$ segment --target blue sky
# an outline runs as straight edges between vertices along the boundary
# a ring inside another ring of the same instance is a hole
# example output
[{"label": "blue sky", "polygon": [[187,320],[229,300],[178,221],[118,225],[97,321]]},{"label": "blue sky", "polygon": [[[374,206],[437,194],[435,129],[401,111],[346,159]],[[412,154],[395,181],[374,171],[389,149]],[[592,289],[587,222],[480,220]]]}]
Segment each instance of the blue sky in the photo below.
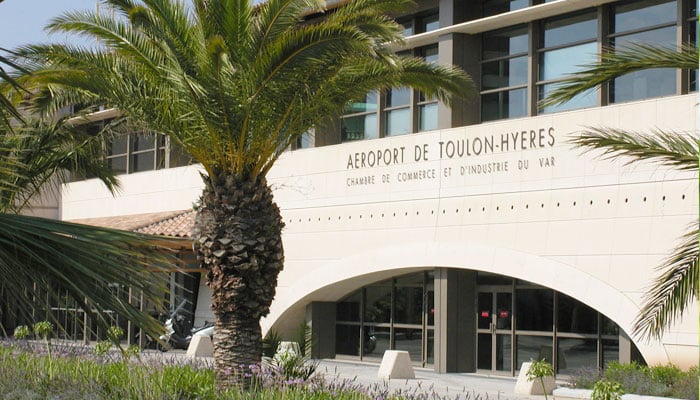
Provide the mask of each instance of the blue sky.
[{"label": "blue sky", "polygon": [[65,35],[48,35],[43,29],[50,19],[61,14],[66,11],[79,10],[94,10],[98,0],[4,0],[0,5],[0,47],[11,48],[30,43],[47,42],[63,42],[67,39]]}]

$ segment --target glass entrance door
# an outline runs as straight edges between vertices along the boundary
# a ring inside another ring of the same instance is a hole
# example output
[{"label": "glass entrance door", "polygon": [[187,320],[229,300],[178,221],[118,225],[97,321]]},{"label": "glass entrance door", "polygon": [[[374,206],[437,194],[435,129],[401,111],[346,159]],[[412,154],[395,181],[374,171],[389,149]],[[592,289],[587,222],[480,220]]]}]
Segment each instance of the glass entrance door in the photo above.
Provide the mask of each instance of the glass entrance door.
[{"label": "glass entrance door", "polygon": [[512,289],[508,288],[503,290],[495,289],[486,291],[481,289],[478,293],[477,322],[477,369],[500,373],[512,373],[512,345],[513,341],[512,324],[512,302],[513,298]]}]

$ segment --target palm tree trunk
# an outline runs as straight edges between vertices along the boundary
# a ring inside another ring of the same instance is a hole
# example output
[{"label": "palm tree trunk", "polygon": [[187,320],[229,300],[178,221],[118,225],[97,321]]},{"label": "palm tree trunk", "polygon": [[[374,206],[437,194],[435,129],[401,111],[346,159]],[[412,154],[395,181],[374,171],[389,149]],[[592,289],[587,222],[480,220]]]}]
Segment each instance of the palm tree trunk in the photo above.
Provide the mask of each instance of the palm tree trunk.
[{"label": "palm tree trunk", "polygon": [[221,389],[236,386],[248,387],[250,380],[250,366],[261,362],[262,340],[260,318],[268,314],[270,305],[275,293],[278,275],[283,266],[283,251],[281,237],[282,222],[279,209],[273,200],[272,193],[264,177],[252,181],[224,175],[215,180],[204,176],[205,186],[195,223],[194,236],[194,248],[201,266],[207,270],[207,283],[212,291],[212,309],[216,318],[214,340],[214,353],[217,383]]}]

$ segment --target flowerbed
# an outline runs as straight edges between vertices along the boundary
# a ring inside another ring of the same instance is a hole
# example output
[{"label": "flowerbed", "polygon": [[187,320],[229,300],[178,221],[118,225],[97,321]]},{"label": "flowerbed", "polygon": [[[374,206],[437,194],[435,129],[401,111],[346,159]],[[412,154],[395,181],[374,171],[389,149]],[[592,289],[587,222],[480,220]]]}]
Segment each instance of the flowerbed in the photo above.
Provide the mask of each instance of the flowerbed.
[{"label": "flowerbed", "polygon": [[698,400],[698,368],[694,367],[686,372],[675,366],[668,365],[649,367],[640,365],[636,363],[625,364],[610,362],[603,373],[597,370],[582,370],[571,379],[572,388],[592,389],[595,382],[602,379],[619,383],[624,393],[660,397],[668,397],[692,400]]},{"label": "flowerbed", "polygon": [[[117,352],[108,352],[97,355],[92,348],[71,344],[53,343],[50,357],[45,348],[41,343],[15,342],[4,341],[0,347],[0,399],[87,399],[91,400],[116,399],[160,400],[171,399],[185,400],[192,399],[210,400],[247,399],[349,400],[390,399],[448,399],[433,392],[425,391],[391,391],[385,383],[365,387],[347,379],[328,380],[321,374],[317,373],[307,380],[298,378],[288,379],[283,375],[265,368],[259,370],[254,377],[251,390],[232,390],[225,392],[218,391],[214,381],[214,372],[210,365],[197,361],[159,356],[150,358],[142,354],[127,357]],[[480,394],[466,392],[448,397],[452,399],[480,400]]]}]

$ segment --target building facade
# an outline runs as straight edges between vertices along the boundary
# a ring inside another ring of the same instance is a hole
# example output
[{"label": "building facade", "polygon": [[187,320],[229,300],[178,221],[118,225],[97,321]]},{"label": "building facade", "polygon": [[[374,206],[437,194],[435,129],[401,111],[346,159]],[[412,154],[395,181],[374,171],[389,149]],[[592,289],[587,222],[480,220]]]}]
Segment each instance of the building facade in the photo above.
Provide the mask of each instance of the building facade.
[{"label": "building facade", "polygon": [[[277,296],[262,327],[291,335],[303,321],[312,326],[316,356],[378,361],[386,349],[409,350],[413,363],[443,372],[516,373],[525,360],[546,358],[565,376],[582,367],[602,367],[611,360],[698,365],[698,307],[694,306],[656,343],[629,337],[635,319],[658,266],[669,255],[688,226],[698,219],[698,171],[681,172],[651,163],[628,164],[574,148],[568,141],[587,127],[618,127],[636,131],[662,130],[697,134],[697,71],[660,69],[631,74],[558,107],[542,108],[537,103],[562,79],[609,47],[637,41],[671,46],[696,40],[697,12],[694,1],[680,0],[589,1],[561,0],[540,2],[491,0],[481,1],[437,0],[419,2],[413,14],[396,17],[405,28],[407,41],[393,50],[461,66],[472,76],[478,93],[449,107],[412,90],[398,87],[349,104],[345,114],[307,134],[279,160],[268,177],[284,219],[285,268],[280,276]],[[122,191],[114,198],[94,180],[75,182],[64,186],[59,206],[61,220],[80,221],[142,215],[147,223],[135,227],[151,232],[176,217],[186,232],[187,216],[201,193],[200,168],[188,164],[157,134],[133,133],[106,145],[106,158],[122,175]],[[195,325],[213,317],[208,307],[208,290],[202,281],[196,301]],[[171,210],[173,214],[155,224],[146,217]]]}]

